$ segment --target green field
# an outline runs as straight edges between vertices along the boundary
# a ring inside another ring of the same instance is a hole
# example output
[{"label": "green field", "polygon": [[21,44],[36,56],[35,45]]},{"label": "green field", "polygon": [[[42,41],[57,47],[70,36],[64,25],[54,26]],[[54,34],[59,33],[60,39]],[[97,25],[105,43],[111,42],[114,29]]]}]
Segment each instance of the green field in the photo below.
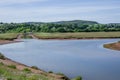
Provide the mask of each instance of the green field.
[{"label": "green field", "polygon": [[0,40],[11,40],[16,39],[18,34],[16,33],[3,33],[1,34],[0,35]]},{"label": "green field", "polygon": [[38,38],[43,39],[88,39],[91,38],[89,39],[96,38],[120,38],[120,32],[80,32],[78,33],[37,33],[33,34]]}]

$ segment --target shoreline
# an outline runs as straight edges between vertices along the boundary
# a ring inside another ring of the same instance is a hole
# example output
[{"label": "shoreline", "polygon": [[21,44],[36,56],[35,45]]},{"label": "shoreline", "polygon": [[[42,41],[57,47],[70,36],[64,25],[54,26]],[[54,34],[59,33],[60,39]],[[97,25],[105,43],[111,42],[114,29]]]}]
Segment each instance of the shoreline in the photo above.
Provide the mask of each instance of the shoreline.
[{"label": "shoreline", "polygon": [[[69,80],[69,78],[63,75],[59,75],[54,73],[49,73],[43,70],[38,68],[38,69],[31,68],[33,67],[31,65],[31,67],[21,63],[15,61],[9,58],[5,57],[5,60],[1,59],[0,58],[0,62],[1,62],[6,65],[15,65],[17,69],[21,71],[22,70],[25,68],[27,68],[31,70],[33,72],[31,73],[39,74],[43,75],[47,77],[51,77],[55,80]],[[22,42],[19,40],[12,40],[14,41],[6,40],[0,40],[0,45],[8,44],[13,43]],[[34,65],[33,64],[33,66],[34,66]]]},{"label": "shoreline", "polygon": [[0,40],[0,45],[8,44],[13,43],[23,42],[20,40],[16,39],[14,40]]},{"label": "shoreline", "polygon": [[45,38],[34,35],[32,35],[33,40],[34,39],[47,40],[90,40],[94,39],[92,40],[97,39],[120,39],[120,37],[86,37],[76,38],[71,38],[73,37],[69,38],[65,37],[67,38],[53,38],[47,37]]},{"label": "shoreline", "polygon": [[38,38],[38,40],[93,40],[102,39],[100,40],[105,39],[120,39],[120,37],[113,37],[111,38]]}]

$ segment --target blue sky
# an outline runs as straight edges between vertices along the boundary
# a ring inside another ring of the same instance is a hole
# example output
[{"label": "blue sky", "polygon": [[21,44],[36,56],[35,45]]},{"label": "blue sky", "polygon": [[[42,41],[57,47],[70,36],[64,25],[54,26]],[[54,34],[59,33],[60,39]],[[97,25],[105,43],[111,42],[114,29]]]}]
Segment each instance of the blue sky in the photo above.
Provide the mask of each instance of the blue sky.
[{"label": "blue sky", "polygon": [[32,22],[30,21],[37,22],[47,22],[60,21],[65,20],[63,21],[72,20],[89,20],[96,21],[100,23],[120,23],[120,0],[1,0],[0,3],[0,22]]}]

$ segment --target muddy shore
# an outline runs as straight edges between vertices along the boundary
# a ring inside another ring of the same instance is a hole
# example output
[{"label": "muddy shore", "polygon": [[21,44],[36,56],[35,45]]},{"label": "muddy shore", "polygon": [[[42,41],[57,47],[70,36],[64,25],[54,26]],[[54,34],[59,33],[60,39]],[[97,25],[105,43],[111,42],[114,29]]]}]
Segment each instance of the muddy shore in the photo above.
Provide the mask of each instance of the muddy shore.
[{"label": "muddy shore", "polygon": [[116,50],[120,51],[120,42],[116,42],[114,43],[104,44],[104,47],[109,49]]}]

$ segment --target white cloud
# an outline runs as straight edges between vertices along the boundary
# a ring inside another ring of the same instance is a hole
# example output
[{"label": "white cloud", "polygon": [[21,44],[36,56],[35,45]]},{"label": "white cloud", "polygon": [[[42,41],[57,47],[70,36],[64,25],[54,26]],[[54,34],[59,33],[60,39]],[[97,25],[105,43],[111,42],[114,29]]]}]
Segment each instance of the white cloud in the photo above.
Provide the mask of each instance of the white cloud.
[{"label": "white cloud", "polygon": [[18,4],[25,3],[29,3],[39,1],[39,2],[48,1],[46,0],[1,0],[0,3],[1,5],[8,4]]},{"label": "white cloud", "polygon": [[[99,5],[87,5],[89,6],[81,5],[68,6],[64,5],[65,6],[57,5],[47,5],[47,6],[43,4],[45,6],[37,5],[39,6],[35,6],[35,3],[34,5],[30,6],[32,5],[25,7],[27,6],[21,6],[21,5],[18,7],[14,7],[14,5],[12,5],[12,7],[7,6],[3,7],[0,7],[0,20],[2,21],[6,21],[10,22],[15,21],[15,22],[19,21],[17,22],[26,21],[50,21],[61,20],[78,19],[101,20],[106,17],[106,19],[111,16],[118,14],[120,13],[113,14],[113,13],[104,12],[104,11],[118,9],[120,8],[120,6],[118,6],[112,5],[114,6],[106,5],[101,6]],[[1,2],[0,0],[0,5],[9,4],[26,4],[34,2],[40,2],[49,1],[47,0],[18,0],[20,1],[14,0],[2,0]],[[101,15],[100,12],[101,12],[103,11],[103,12]]]}]

